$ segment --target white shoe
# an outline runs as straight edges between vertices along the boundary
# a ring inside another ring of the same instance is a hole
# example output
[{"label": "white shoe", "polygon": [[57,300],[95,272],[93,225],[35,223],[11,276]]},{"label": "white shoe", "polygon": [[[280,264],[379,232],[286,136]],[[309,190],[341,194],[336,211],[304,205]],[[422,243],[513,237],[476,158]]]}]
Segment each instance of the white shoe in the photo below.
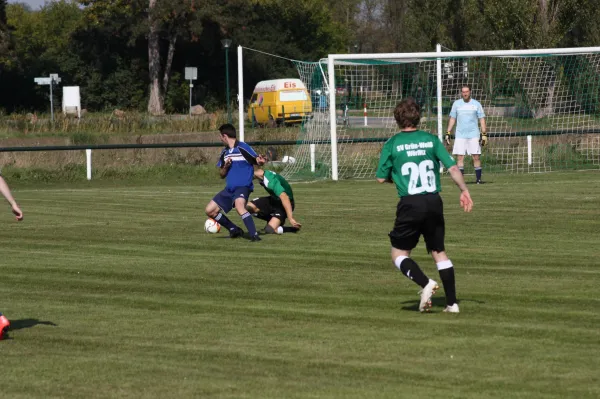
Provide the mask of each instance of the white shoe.
[{"label": "white shoe", "polygon": [[452,304],[454,305],[448,305],[443,311],[443,312],[452,313],[459,313],[459,307],[457,303]]},{"label": "white shoe", "polygon": [[432,295],[434,295],[439,288],[438,283],[430,279],[427,285],[419,292],[420,296],[420,300],[419,309],[420,312],[425,312],[429,311],[432,306],[431,299]]}]

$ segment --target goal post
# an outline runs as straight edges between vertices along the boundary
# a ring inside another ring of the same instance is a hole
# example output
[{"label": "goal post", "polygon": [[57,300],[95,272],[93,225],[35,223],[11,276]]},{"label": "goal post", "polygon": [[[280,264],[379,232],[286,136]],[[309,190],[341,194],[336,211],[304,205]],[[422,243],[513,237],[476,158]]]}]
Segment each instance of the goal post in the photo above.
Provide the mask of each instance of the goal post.
[{"label": "goal post", "polygon": [[[393,106],[403,98],[414,95],[411,89],[394,87],[394,79],[413,80],[412,85],[430,85],[429,91],[436,96],[435,119],[422,120],[420,128],[428,129],[442,140],[452,101],[459,99],[461,86],[470,85],[472,97],[482,103],[486,117],[491,146],[482,156],[484,168],[487,160],[492,171],[539,172],[564,169],[600,168],[600,47],[516,50],[470,51],[442,52],[439,44],[434,52],[362,54],[330,54],[327,59],[330,86],[334,85],[340,75],[351,74],[361,77],[367,83],[369,102],[386,103],[387,111],[375,116],[393,118]],[[338,154],[342,145],[338,139],[345,128],[335,121],[339,90],[330,90],[330,135],[332,146],[331,178],[335,180],[341,175],[352,178],[356,171],[342,171],[344,160],[336,158],[334,163],[334,150]],[[404,73],[415,73],[418,78],[400,76],[388,70],[393,68],[404,69]],[[398,128],[387,123],[385,137],[391,137]],[[497,104],[504,95],[509,104]],[[432,84],[424,79],[435,77],[435,89]]]},{"label": "goal post", "polygon": [[[293,78],[302,80],[308,94],[307,109],[299,124],[278,123],[279,128],[250,129],[249,141],[292,140],[297,144],[278,149],[290,161],[281,163],[281,172],[287,179],[298,180],[361,178],[373,178],[382,145],[399,130],[392,115],[396,104],[410,95],[421,105],[422,117],[418,127],[435,135],[443,141],[452,103],[460,98],[461,89],[465,84],[471,88],[472,98],[481,103],[485,113],[489,140],[480,157],[485,173],[529,173],[573,169],[600,169],[600,47],[520,50],[505,50],[457,52],[443,51],[439,44],[433,52],[364,54],[330,54],[327,58],[314,62],[300,61],[245,48],[249,53],[242,58],[242,47],[238,48],[240,137],[244,137],[244,123],[247,128],[252,115],[245,115],[243,88],[243,61],[266,57],[256,64],[269,66],[261,77],[266,79]],[[466,173],[473,173],[472,161],[466,160],[465,165]],[[283,115],[288,115],[289,107],[279,104]],[[245,84],[255,84],[251,76]]]}]

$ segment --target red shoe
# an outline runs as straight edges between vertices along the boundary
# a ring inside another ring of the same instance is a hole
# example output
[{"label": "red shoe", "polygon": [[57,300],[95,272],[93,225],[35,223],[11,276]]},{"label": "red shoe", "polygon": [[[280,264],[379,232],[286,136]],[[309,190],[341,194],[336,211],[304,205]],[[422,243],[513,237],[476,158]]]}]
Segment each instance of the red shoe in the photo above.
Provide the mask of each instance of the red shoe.
[{"label": "red shoe", "polygon": [[8,331],[10,324],[7,318],[4,316],[0,314],[0,340],[2,340],[4,338]]}]

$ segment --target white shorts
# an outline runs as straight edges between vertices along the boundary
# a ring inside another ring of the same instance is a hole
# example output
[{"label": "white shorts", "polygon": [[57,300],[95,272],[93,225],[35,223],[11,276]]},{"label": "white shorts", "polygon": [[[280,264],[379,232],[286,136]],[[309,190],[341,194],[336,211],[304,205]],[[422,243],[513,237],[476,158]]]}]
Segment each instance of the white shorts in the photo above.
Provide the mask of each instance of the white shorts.
[{"label": "white shorts", "polygon": [[479,142],[479,138],[471,138],[467,139],[461,138],[456,138],[454,142],[453,151],[453,155],[477,155],[481,154],[481,148]]}]

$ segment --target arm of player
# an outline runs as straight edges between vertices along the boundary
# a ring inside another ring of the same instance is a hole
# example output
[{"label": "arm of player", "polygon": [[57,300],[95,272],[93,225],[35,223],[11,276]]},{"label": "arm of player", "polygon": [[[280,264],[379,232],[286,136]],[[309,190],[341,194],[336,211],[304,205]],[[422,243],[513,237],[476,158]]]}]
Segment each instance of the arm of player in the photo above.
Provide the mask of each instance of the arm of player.
[{"label": "arm of player", "polygon": [[11,192],[5,180],[0,175],[0,192],[9,203],[11,206],[12,213],[15,215],[17,221],[21,221],[23,218],[23,214],[21,210],[13,197]]},{"label": "arm of player", "polygon": [[470,196],[470,194],[465,183],[464,178],[458,167],[459,166],[454,165],[448,169],[448,171],[453,181],[454,181],[461,191],[460,200],[460,204],[462,208],[463,208],[465,212],[471,212],[473,206],[473,202]]},{"label": "arm of player", "polygon": [[379,163],[376,173],[376,181],[379,183],[392,183],[391,175],[393,163],[392,164],[391,148],[393,144],[390,138],[384,145],[381,152]]},{"label": "arm of player", "polygon": [[279,195],[279,197],[286,212],[286,215],[289,221],[293,228],[294,227],[299,229],[301,228],[301,224],[296,221],[293,217],[293,212],[291,202],[288,195],[284,192]]},{"label": "arm of player", "polygon": [[224,179],[227,175],[230,169],[232,161],[229,157],[224,163],[222,167],[219,170],[219,174],[221,179]]},{"label": "arm of player", "polygon": [[453,128],[455,124],[456,120],[454,117],[450,117],[447,129],[447,134],[446,132],[445,140],[446,144],[450,145],[450,136]]},{"label": "arm of player", "polygon": [[484,117],[479,119],[481,128],[481,133],[480,144],[481,146],[485,146],[486,145],[488,140],[487,131],[486,121]]}]

